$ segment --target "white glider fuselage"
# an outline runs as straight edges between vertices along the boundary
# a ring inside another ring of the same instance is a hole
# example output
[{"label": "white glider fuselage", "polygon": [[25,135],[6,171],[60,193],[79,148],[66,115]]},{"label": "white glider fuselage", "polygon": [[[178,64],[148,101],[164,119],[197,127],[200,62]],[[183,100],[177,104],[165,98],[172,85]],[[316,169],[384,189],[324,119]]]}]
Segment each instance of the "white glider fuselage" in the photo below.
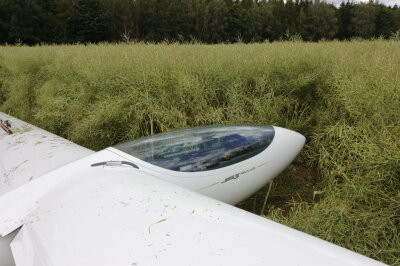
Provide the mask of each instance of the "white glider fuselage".
[{"label": "white glider fuselage", "polygon": [[128,160],[138,165],[139,169],[155,177],[197,192],[229,204],[236,204],[247,198],[261,188],[286,168],[298,154],[303,146],[305,141],[305,137],[296,132],[282,128],[274,127],[275,135],[270,145],[262,152],[246,160],[238,162],[234,164],[213,170],[193,172],[185,172],[175,171],[156,166],[132,156],[115,148],[108,148],[107,150],[121,156],[121,160]]},{"label": "white glider fuselage", "polygon": [[236,208],[230,205],[245,199],[275,177],[298,155],[306,139],[296,132],[278,127],[258,127],[242,126],[210,127],[167,133],[94,152],[12,117],[0,113],[2,119],[10,120],[14,132],[10,135],[0,132],[0,143],[4,156],[0,157],[0,266],[14,266],[11,256],[10,241],[16,265],[76,266],[101,265],[327,265],[379,265],[379,263],[366,257]]}]

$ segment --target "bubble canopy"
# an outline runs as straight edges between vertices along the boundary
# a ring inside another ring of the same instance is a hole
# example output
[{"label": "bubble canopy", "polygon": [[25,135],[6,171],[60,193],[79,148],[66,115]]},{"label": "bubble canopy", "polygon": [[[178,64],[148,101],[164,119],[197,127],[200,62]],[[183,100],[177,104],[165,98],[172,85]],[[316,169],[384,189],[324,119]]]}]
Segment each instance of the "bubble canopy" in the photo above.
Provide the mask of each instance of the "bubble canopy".
[{"label": "bubble canopy", "polygon": [[275,132],[273,126],[209,126],[175,131],[159,134],[116,145],[115,148],[142,160],[152,164],[166,169],[183,172],[196,172],[216,169],[228,166],[248,159],[260,153],[268,147],[274,138]]}]

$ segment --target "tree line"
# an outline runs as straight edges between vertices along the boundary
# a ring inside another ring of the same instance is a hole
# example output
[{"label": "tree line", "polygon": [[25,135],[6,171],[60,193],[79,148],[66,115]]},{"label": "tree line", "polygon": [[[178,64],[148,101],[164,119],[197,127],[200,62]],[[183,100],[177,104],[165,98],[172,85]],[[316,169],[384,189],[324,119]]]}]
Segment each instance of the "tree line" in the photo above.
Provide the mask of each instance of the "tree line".
[{"label": "tree line", "polygon": [[335,39],[344,40],[356,37],[367,39],[378,37],[388,38],[400,29],[400,9],[397,5],[389,6],[375,2],[364,3],[342,2],[339,7],[317,0],[150,0],[0,0],[0,44],[12,44],[21,43],[32,45],[43,43],[73,43],[135,41],[159,42],[164,41],[179,41],[186,42],[195,41],[207,43],[236,42],[254,42],[299,39],[306,41],[330,40]]}]

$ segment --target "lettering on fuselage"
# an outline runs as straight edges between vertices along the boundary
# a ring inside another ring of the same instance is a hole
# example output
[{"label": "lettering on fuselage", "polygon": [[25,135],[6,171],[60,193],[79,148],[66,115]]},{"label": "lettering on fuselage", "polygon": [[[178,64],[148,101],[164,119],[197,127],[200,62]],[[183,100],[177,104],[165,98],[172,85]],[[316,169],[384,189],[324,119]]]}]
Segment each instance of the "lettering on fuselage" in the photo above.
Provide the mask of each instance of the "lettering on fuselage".
[{"label": "lettering on fuselage", "polygon": [[233,175],[226,178],[225,179],[223,182],[220,183],[222,184],[232,180],[238,179],[240,176],[241,175],[248,173],[256,169],[256,167],[254,167],[249,169],[248,169],[239,173]]}]

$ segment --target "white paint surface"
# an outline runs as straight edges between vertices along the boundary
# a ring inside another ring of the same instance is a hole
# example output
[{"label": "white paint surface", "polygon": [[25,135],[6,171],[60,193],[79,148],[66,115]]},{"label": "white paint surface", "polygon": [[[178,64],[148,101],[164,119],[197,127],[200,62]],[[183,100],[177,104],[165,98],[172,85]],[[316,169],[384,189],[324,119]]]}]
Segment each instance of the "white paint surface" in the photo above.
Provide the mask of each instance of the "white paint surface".
[{"label": "white paint surface", "polygon": [[[106,170],[99,168],[91,168],[74,175],[40,199],[37,207],[25,222],[23,241],[13,247],[13,252],[22,258],[32,258],[25,265],[89,266],[126,265],[271,265],[364,265],[380,265],[380,263],[350,251],[223,203],[196,193],[154,178],[135,169]],[[24,246],[29,254],[24,255]]]},{"label": "white paint surface", "polygon": [[[282,171],[294,158],[304,144],[304,138],[299,133],[275,127],[275,139],[265,151],[252,158],[224,168],[204,172],[186,173],[176,172],[160,168],[111,148],[95,153],[16,119],[0,114],[3,119],[9,119],[17,130],[15,135],[0,134],[0,144],[8,155],[0,157],[2,176],[0,184],[0,235],[7,237],[0,237],[0,266],[13,263],[8,250],[4,250],[14,236],[9,233],[23,226],[12,243],[12,251],[18,266],[33,266],[170,265],[342,265],[383,265],[378,262],[358,254],[244,211],[210,197],[230,203],[234,203],[244,199]],[[139,170],[127,165],[114,164],[104,166],[90,167],[93,163],[123,160],[138,164]],[[239,177],[225,182],[231,175],[238,173]],[[43,138],[51,141],[38,143]]]},{"label": "white paint surface", "polygon": [[9,135],[0,128],[0,195],[1,195],[20,186],[41,176],[46,173],[93,153],[94,152],[75,144],[65,139],[5,114],[0,112],[0,119],[10,121],[13,134]]},{"label": "white paint surface", "polygon": [[[294,131],[278,127],[274,127],[275,131],[275,136],[272,142],[264,151],[257,155],[248,159],[229,166],[213,170],[196,172],[180,172],[162,168],[141,160],[114,148],[108,148],[109,151],[121,156],[121,160],[127,160],[138,165],[141,170],[155,177],[197,192],[230,204],[235,204],[247,198],[261,188],[275,177],[287,167],[298,154],[302,148],[305,142],[305,137]],[[233,176],[234,178],[228,179]]]}]

